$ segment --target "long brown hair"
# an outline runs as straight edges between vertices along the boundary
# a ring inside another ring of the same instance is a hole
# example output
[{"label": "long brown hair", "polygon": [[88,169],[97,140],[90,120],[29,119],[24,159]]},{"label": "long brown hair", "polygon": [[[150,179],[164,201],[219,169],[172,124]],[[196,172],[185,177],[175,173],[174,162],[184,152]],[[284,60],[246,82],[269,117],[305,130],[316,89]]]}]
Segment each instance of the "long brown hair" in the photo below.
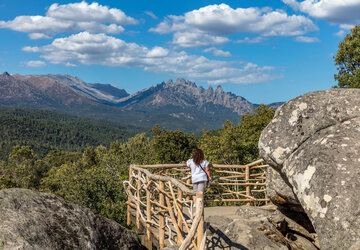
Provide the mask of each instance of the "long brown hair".
[{"label": "long brown hair", "polygon": [[200,149],[195,149],[193,153],[192,158],[193,160],[196,165],[200,165],[203,160],[205,159],[203,151]]}]

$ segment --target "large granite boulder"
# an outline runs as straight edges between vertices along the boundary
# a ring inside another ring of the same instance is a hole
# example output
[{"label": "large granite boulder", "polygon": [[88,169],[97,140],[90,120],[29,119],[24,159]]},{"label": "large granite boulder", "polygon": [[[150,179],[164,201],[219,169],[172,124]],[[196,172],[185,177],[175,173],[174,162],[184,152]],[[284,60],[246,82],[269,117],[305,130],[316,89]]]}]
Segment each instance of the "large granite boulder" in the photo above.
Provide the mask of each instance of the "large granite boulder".
[{"label": "large granite boulder", "polygon": [[327,91],[312,92],[296,98],[282,105],[276,112],[274,118],[262,133],[259,142],[260,154],[264,160],[282,174],[291,187],[294,193],[310,219],[318,235],[321,249],[360,249],[360,210],[358,194],[360,187],[360,89],[332,89]]},{"label": "large granite boulder", "polygon": [[115,222],[101,216],[94,214],[91,210],[66,201],[52,194],[44,193],[40,193],[25,189],[6,189],[0,191],[0,249],[50,249],[54,250],[73,249],[143,249],[137,237],[134,233]]},{"label": "large granite boulder", "polygon": [[293,192],[291,186],[282,175],[282,173],[270,167],[267,169],[266,188],[266,196],[270,199],[272,203],[282,208],[298,212],[304,212],[303,208]]}]

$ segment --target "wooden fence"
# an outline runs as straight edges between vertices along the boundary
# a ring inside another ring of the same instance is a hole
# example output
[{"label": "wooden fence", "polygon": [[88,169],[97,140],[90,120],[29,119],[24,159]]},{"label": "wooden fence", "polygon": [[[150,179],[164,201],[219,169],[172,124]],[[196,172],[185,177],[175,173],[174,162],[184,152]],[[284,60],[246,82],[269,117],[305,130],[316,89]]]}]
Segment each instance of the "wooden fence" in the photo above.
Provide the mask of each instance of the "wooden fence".
[{"label": "wooden fence", "polygon": [[[190,170],[185,164],[143,165],[131,165],[129,169],[129,180],[124,181],[125,190],[128,196],[127,209],[127,222],[129,226],[133,222],[136,226],[136,230],[145,232],[147,240],[152,242],[160,248],[170,245],[179,245],[181,249],[205,249],[206,231],[204,227],[204,206],[228,205],[230,203],[237,203],[251,205],[260,205],[265,204],[268,200],[265,196],[266,169],[268,165],[264,164],[263,160],[259,160],[246,165],[221,165],[213,164],[211,171],[213,180],[205,195],[201,192],[196,192],[192,190]],[[195,207],[193,203],[193,196],[197,197]]]}]

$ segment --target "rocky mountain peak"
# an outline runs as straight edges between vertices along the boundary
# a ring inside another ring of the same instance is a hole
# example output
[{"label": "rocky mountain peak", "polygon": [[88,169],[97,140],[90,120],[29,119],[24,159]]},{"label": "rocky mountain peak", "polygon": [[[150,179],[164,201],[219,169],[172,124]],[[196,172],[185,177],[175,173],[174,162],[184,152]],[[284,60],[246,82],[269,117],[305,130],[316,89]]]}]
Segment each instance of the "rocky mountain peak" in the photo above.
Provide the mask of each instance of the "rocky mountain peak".
[{"label": "rocky mountain peak", "polygon": [[11,76],[8,72],[3,72],[0,76],[0,78],[7,78]]},{"label": "rocky mountain peak", "polygon": [[222,85],[218,85],[215,92],[218,93],[223,93],[224,92],[221,86]]},{"label": "rocky mountain peak", "polygon": [[175,83],[175,85],[187,85],[193,87],[197,87],[197,85],[195,83],[188,80],[186,80],[182,78],[178,78]]}]

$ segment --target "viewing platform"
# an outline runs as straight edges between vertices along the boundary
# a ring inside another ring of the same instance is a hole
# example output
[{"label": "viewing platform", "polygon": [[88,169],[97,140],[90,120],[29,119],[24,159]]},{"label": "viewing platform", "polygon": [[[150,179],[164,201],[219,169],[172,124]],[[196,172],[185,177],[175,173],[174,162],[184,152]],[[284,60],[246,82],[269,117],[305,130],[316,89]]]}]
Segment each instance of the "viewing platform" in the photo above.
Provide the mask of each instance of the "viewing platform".
[{"label": "viewing platform", "polygon": [[[257,206],[266,205],[269,200],[265,197],[266,173],[267,166],[261,158],[260,160],[244,165],[222,165],[214,164],[211,169],[212,181],[205,193],[192,191],[190,169],[184,164],[140,165],[131,165],[129,169],[129,179],[123,182],[128,197],[127,206],[127,225],[134,223],[137,233],[142,236],[143,245],[152,250],[153,245],[159,249],[173,245],[178,245],[180,249],[206,249],[206,236],[211,226],[203,219],[209,214],[217,214],[232,213],[240,205],[250,205]],[[193,196],[197,197],[196,204],[193,204]]]}]

